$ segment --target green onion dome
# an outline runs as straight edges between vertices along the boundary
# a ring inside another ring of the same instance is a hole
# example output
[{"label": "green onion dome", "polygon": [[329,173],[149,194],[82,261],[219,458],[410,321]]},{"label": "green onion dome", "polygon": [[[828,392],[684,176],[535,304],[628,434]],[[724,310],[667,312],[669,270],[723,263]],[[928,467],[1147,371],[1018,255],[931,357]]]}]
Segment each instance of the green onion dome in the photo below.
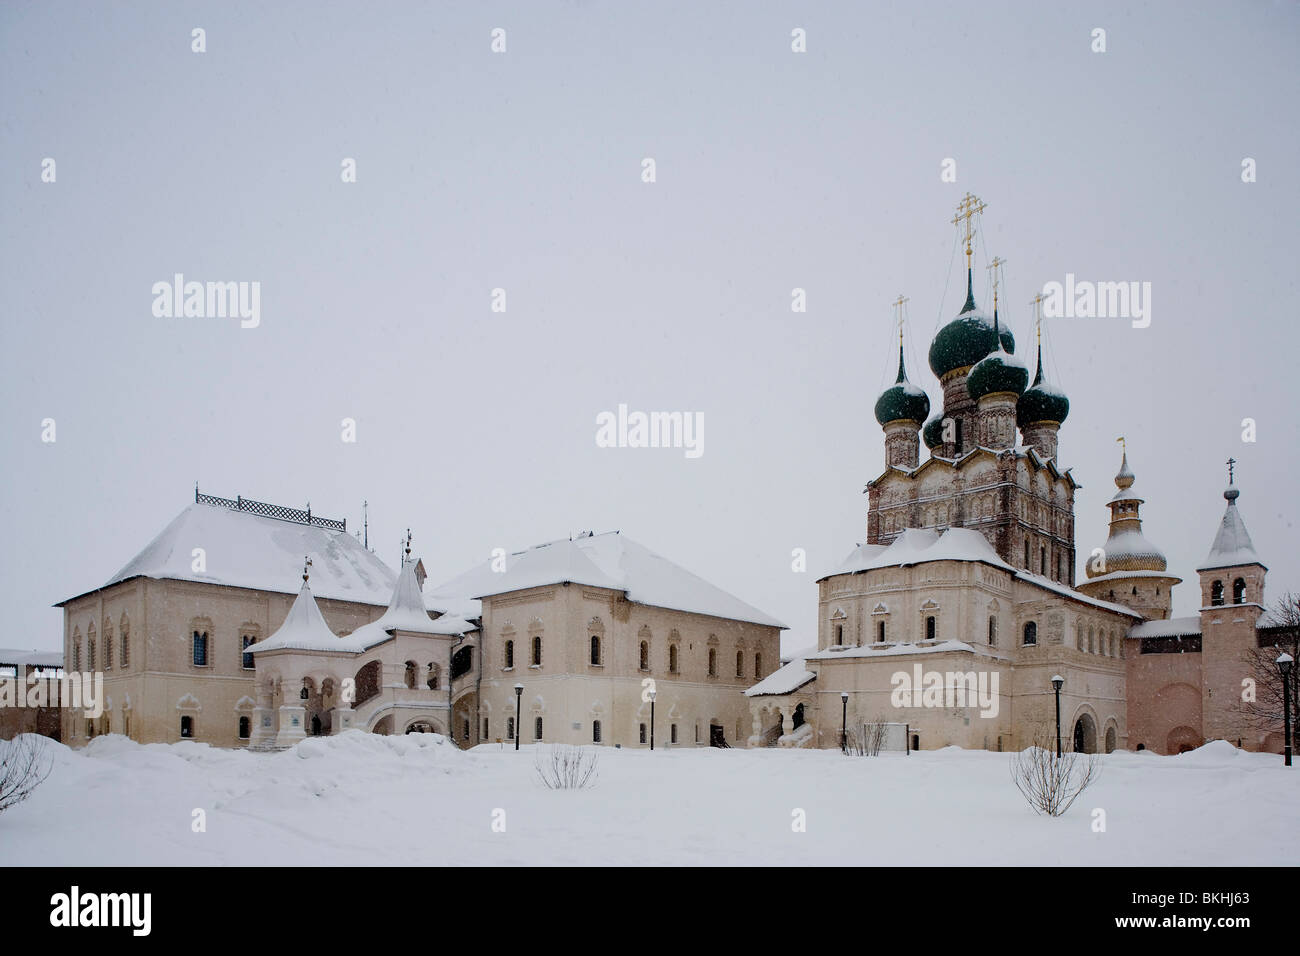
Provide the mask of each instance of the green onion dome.
[{"label": "green onion dome", "polygon": [[928,397],[924,391],[907,380],[903,358],[903,350],[900,342],[899,353],[899,367],[896,383],[885,390],[877,400],[874,409],[876,419],[882,426],[892,421],[903,420],[915,422],[918,426],[929,416],[930,406]]},{"label": "green onion dome", "polygon": [[993,351],[974,365],[966,381],[968,393],[976,401],[989,394],[1009,392],[1019,396],[1025,392],[1029,379],[1027,369],[1019,359],[1003,350],[995,308],[994,325],[988,332],[988,342],[994,346]]},{"label": "green onion dome", "polygon": [[933,450],[940,447],[944,444],[943,433],[943,416],[941,412],[926,423],[922,430],[922,437],[928,449]]},{"label": "green onion dome", "polygon": [[[977,309],[973,296],[970,273],[968,269],[968,296],[961,313],[938,332],[929,349],[929,365],[936,376],[941,379],[952,371],[974,365],[991,352],[995,321]],[[1009,329],[1001,328],[997,333],[1004,352],[1013,355],[1015,348],[1014,338]]]},{"label": "green onion dome", "polygon": [[1062,423],[1068,415],[1070,406],[1068,398],[1064,393],[1044,379],[1041,349],[1039,342],[1038,351],[1037,372],[1033,383],[1017,402],[1017,422],[1020,427],[1040,422]]}]

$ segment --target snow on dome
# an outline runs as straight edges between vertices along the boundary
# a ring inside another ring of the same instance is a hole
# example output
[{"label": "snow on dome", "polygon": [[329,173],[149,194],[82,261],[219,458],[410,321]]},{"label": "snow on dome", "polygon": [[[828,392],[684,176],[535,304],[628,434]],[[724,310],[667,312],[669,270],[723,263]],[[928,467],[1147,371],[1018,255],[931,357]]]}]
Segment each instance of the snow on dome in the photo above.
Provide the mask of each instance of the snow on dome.
[{"label": "snow on dome", "polygon": [[[396,577],[390,568],[348,533],[206,504],[191,503],[142,550],[102,586],[106,587],[136,577],[192,581],[291,594],[298,592],[301,583],[299,573],[304,555],[312,558],[314,592],[317,597],[383,606],[388,602]],[[204,548],[207,570],[195,573],[193,549]]]},{"label": "snow on dome", "polygon": [[1131,500],[1145,502],[1147,499],[1135,490],[1131,483],[1125,487],[1118,489],[1114,496],[1110,500],[1111,503]]},{"label": "snow on dome", "polygon": [[475,599],[547,585],[569,582],[622,591],[631,602],[780,628],[786,627],[782,623],[615,531],[544,543],[507,556],[505,571],[495,571],[490,559],[450,581],[431,590],[435,595]]},{"label": "snow on dome", "polygon": [[269,637],[250,646],[249,651],[255,654],[272,650],[300,650],[340,652],[348,650],[338,636],[332,632],[322,616],[309,585],[304,581],[283,624]]},{"label": "snow on dome", "polygon": [[1230,486],[1223,494],[1228,503],[1209,554],[1205,560],[1196,570],[1201,571],[1252,564],[1262,565],[1236,505],[1239,490]]},{"label": "snow on dome", "polygon": [[1165,555],[1138,530],[1127,530],[1110,535],[1104,545],[1104,571],[1098,569],[1094,574],[1092,561],[1088,563],[1087,571],[1090,579],[1116,571],[1167,571],[1167,561]]}]

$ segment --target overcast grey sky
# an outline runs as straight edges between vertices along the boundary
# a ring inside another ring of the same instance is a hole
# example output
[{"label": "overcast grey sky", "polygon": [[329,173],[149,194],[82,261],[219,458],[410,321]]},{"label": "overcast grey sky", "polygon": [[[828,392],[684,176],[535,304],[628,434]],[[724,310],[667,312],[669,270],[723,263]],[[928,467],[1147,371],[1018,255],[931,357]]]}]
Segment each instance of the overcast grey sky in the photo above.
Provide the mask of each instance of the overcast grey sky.
[{"label": "overcast grey sky", "polygon": [[[1237,458],[1241,511],[1269,573],[1269,599],[1299,586],[1296,393],[1300,14],[1295,4],[721,3],[76,3],[40,2],[0,6],[0,423],[4,434],[2,584],[9,646],[58,647],[62,617],[50,604],[101,584],[192,500],[193,488],[293,505],[360,525],[362,499],[370,500],[371,543],[391,565],[408,524],[433,579],[450,578],[500,548],[515,549],[583,530],[620,530],[787,623],[786,651],[814,643],[818,577],[865,537],[865,483],[882,471],[883,439],[871,406],[893,374],[892,299],[909,295],[911,376],[941,403],[924,357],[934,330],[958,311],[964,291],[949,218],[967,189],[987,201],[981,255],[1008,259],[1004,313],[1026,358],[1032,353],[1030,298],[1049,280],[1150,281],[1152,324],[1136,330],[1127,319],[1052,319],[1051,359],[1073,406],[1061,433],[1061,458],[1084,486],[1075,501],[1079,564],[1104,537],[1122,433],[1144,493],[1145,530],[1181,576],[1174,613],[1195,613],[1195,567],[1208,551],[1222,513],[1226,458]],[[221,318],[155,318],[151,286],[182,272],[188,279],[261,282],[261,326]],[[704,451],[597,448],[595,416],[618,407],[704,413]],[[791,313],[792,288],[807,289],[808,312]],[[807,549],[808,573],[791,571],[791,549]],[[807,53],[791,53],[792,29],[807,30]],[[357,160],[357,183],[340,181],[343,158]],[[939,181],[946,157],[957,160],[957,183]],[[507,312],[490,311],[492,289],[506,289]],[[657,182],[641,182],[642,158],[655,158]],[[1257,161],[1257,183],[1241,182],[1243,158]],[[987,274],[977,261],[976,296],[987,304]],[[206,30],[206,53],[191,52],[192,28]],[[1244,417],[1257,420],[1258,441],[1241,441]],[[57,161],[57,182],[40,181],[45,157]],[[357,442],[340,440],[345,417],[357,420]],[[506,30],[506,53],[489,48],[495,27]],[[1095,27],[1106,29],[1106,53],[1091,51]],[[44,418],[56,419],[56,442],[41,441]]]}]

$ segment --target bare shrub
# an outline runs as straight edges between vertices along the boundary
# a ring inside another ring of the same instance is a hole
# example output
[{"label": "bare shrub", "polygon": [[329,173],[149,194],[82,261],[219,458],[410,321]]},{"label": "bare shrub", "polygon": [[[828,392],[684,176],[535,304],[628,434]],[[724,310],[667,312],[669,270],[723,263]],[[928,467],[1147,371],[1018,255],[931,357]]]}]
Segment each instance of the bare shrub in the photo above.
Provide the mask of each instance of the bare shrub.
[{"label": "bare shrub", "polygon": [[48,752],[48,738],[33,734],[22,734],[11,740],[0,740],[0,812],[24,801],[45,779],[52,768],[52,760]]},{"label": "bare shrub", "polygon": [[584,789],[595,785],[597,777],[598,753],[596,749],[563,745],[553,745],[545,752],[539,747],[535,755],[535,771],[540,782],[548,789]]},{"label": "bare shrub", "polygon": [[1065,750],[1058,758],[1055,749],[1054,733],[1040,731],[1034,735],[1030,745],[1011,757],[1012,780],[1035,812],[1056,816],[1064,814],[1079,795],[1098,778],[1102,765],[1096,755]]},{"label": "bare shrub", "polygon": [[847,730],[845,752],[851,756],[878,756],[885,741],[887,729],[887,722],[880,717]]}]

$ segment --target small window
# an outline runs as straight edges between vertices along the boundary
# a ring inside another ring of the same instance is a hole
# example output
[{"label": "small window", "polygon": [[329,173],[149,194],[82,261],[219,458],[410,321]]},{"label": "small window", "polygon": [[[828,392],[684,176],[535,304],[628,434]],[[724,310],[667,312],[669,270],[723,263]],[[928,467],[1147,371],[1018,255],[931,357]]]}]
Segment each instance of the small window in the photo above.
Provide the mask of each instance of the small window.
[{"label": "small window", "polygon": [[1037,633],[1036,622],[1031,621],[1025,624],[1023,632],[1023,642],[1025,646],[1036,645],[1037,641]]},{"label": "small window", "polygon": [[674,723],[671,725],[670,732],[670,742],[674,744],[678,743],[678,725]]},{"label": "small window", "polygon": [[883,644],[886,640],[886,625],[884,620],[880,620],[877,624],[877,641]]},{"label": "small window", "polygon": [[485,742],[490,739],[489,726],[489,719],[484,717],[482,725],[482,738]]},{"label": "small window", "polygon": [[601,743],[601,721],[595,720],[592,724],[592,738],[594,743]]},{"label": "small window", "polygon": [[590,663],[593,665],[601,665],[601,653],[600,640],[599,636],[592,635],[590,639]]},{"label": "small window", "polygon": [[997,646],[997,618],[991,615],[988,620],[988,646]]},{"label": "small window", "polygon": [[1040,550],[1040,574],[1046,577],[1047,571],[1047,561],[1046,548],[1042,547]]},{"label": "small window", "polygon": [[505,642],[505,668],[510,669],[514,668],[514,643],[512,639]]},{"label": "small window", "polygon": [[254,642],[253,636],[243,635],[241,638],[241,665],[243,669],[255,669],[254,656],[248,649]]},{"label": "small window", "polygon": [[1224,588],[1222,580],[1214,580],[1211,586],[1211,606],[1220,606],[1224,604]]},{"label": "small window", "polygon": [[644,671],[649,671],[649,646],[647,641],[640,642],[639,659],[639,668]]},{"label": "small window", "polygon": [[238,735],[240,740],[247,740],[250,736],[250,719],[246,716],[240,716],[238,722]]},{"label": "small window", "polygon": [[184,739],[189,739],[193,737],[193,718],[188,715],[181,716],[181,737]]},{"label": "small window", "polygon": [[538,666],[542,664],[542,638],[539,636],[534,636],[532,640],[532,664]]},{"label": "small window", "polygon": [[541,740],[543,737],[543,719],[540,715],[535,718],[535,726],[534,730],[535,740]]},{"label": "small window", "polygon": [[835,646],[843,646],[843,625],[836,625],[835,636]]},{"label": "small window", "polygon": [[506,739],[511,740],[515,738],[515,717],[507,717],[507,728]]},{"label": "small window", "polygon": [[94,638],[89,638],[87,644],[87,659],[88,669],[93,673],[96,668],[96,642]]},{"label": "small window", "polygon": [[644,723],[639,723],[639,741],[642,745],[647,743],[647,725]]},{"label": "small window", "polygon": [[735,672],[737,678],[743,678],[743,651],[739,650],[736,653],[736,668]]},{"label": "small window", "polygon": [[754,673],[755,679],[762,679],[762,660],[761,653],[756,653],[754,661]]},{"label": "small window", "polygon": [[1024,544],[1024,557],[1023,561],[1024,567],[1028,570],[1030,566],[1030,549],[1029,542],[1026,540]]},{"label": "small window", "polygon": [[925,640],[930,641],[936,640],[937,631],[936,620],[934,616],[927,616],[925,627]]},{"label": "small window", "polygon": [[104,646],[105,670],[111,670],[113,666],[113,642],[111,630],[106,629],[104,635]]},{"label": "small window", "polygon": [[678,673],[678,646],[674,644],[669,646],[669,671],[674,674]]},{"label": "small window", "polygon": [[1244,603],[1245,591],[1246,584],[1244,578],[1236,578],[1233,583],[1233,604],[1240,604]]},{"label": "small window", "polygon": [[717,669],[716,665],[717,661],[717,654],[715,648],[709,648],[708,653],[708,677],[717,677]]},{"label": "small window", "polygon": [[[207,666],[208,662],[208,635],[206,631],[202,632],[195,630],[192,635],[192,661],[195,666]],[[91,665],[93,669],[93,659]]]}]

